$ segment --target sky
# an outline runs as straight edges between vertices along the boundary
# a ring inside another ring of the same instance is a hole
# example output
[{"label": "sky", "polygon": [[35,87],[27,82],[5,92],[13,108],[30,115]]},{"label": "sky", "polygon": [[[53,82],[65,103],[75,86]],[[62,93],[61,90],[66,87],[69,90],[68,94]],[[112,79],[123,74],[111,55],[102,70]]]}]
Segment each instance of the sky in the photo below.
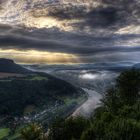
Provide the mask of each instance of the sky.
[{"label": "sky", "polygon": [[[140,3],[136,3],[133,0],[129,2],[125,3],[117,3],[121,5],[116,8],[114,3],[104,3],[100,6],[93,4],[93,7],[84,6],[78,5],[71,7],[68,4],[64,7],[59,6],[55,6],[55,8],[51,6],[47,6],[39,5],[44,7],[43,8],[39,8],[34,5],[27,3],[26,4],[22,1],[19,3],[18,1],[12,5],[13,0],[9,0],[6,2],[1,1],[0,16],[0,58],[7,58],[15,60],[17,63],[34,64],[38,63],[61,64],[63,63],[68,64],[87,63],[104,62],[125,61],[129,61],[140,62],[140,18],[139,11]],[[10,5],[12,7],[8,9],[6,7]],[[135,6],[135,13],[133,10],[133,6]],[[135,3],[137,6],[136,8]]]}]

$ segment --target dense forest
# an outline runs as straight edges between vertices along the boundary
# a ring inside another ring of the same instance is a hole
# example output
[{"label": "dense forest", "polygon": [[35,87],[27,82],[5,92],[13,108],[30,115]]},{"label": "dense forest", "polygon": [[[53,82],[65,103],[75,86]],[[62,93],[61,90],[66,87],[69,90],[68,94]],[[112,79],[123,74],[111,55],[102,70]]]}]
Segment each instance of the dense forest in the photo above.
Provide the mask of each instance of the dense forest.
[{"label": "dense forest", "polygon": [[63,104],[64,102],[61,98],[57,98],[65,95],[66,96],[78,96],[78,93],[76,88],[75,88],[71,85],[61,80],[55,79],[57,78],[50,77],[49,78],[47,74],[40,74],[29,75],[24,77],[14,78],[13,77],[11,78],[1,79],[0,82],[0,100],[1,104],[0,113],[1,115],[5,115],[22,116],[24,111],[25,107],[29,105],[34,105],[32,106],[39,107],[44,105],[44,104],[48,105],[52,104],[57,101],[58,103]]},{"label": "dense forest", "polygon": [[86,94],[80,89],[62,80],[56,78],[50,75],[43,73],[31,73],[33,74],[28,74],[20,76],[15,75],[15,76],[6,77],[0,78],[0,101],[1,105],[0,110],[0,139],[2,138],[1,133],[6,133],[6,136],[12,137],[18,133],[19,135],[19,132],[15,132],[19,129],[28,123],[36,121],[41,123],[45,125],[45,127],[48,127],[48,124],[54,120],[55,120],[55,118],[59,116],[64,117],[66,116],[73,111],[76,107],[87,99]]},{"label": "dense forest", "polygon": [[102,100],[101,106],[97,108],[93,114],[90,118],[77,117],[65,119],[59,119],[53,123],[47,133],[44,132],[46,132],[40,124],[33,123],[21,130],[21,139],[26,140],[139,140],[140,138],[140,71],[138,70],[133,70],[135,69],[127,71],[121,73],[120,75],[116,80],[116,86],[107,91]]}]

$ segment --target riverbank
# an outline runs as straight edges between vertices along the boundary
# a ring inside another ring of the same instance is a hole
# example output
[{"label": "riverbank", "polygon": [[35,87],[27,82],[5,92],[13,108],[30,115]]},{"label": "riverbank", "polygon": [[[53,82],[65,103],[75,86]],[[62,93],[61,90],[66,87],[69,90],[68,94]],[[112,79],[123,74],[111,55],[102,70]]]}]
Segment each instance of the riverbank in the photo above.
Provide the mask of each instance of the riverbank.
[{"label": "riverbank", "polygon": [[88,100],[86,101],[73,112],[72,116],[80,116],[89,117],[94,110],[99,106],[101,102],[100,101],[102,97],[103,96],[99,93],[93,90],[89,90],[85,88],[83,89],[88,95]]}]

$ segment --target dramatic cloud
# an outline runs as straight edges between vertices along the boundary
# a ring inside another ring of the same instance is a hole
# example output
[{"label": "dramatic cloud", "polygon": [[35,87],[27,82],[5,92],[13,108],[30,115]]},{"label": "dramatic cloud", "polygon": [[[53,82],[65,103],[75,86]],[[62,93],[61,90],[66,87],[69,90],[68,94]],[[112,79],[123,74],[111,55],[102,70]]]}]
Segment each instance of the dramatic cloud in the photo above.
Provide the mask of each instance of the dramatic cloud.
[{"label": "dramatic cloud", "polygon": [[44,1],[35,3],[36,2],[18,1],[9,0],[5,1],[0,1],[2,6],[0,13],[0,57],[10,58],[23,63],[90,63],[106,61],[140,61],[140,25],[139,27],[140,17],[140,4],[138,0],[131,0],[125,1],[120,0],[116,1],[106,0],[98,1],[94,0],[93,5],[77,4],[70,4],[50,6],[45,6]]},{"label": "dramatic cloud", "polygon": [[3,29],[4,31],[0,33],[0,57],[6,57],[14,59],[19,62],[31,63],[35,62],[38,63],[42,63],[46,62],[51,63],[61,63],[65,62],[72,63],[91,63],[101,61],[116,61],[120,60],[127,61],[127,60],[132,61],[140,61],[140,45],[139,47],[140,40],[140,36],[138,33],[137,35],[133,34],[127,35],[128,34],[122,35],[118,35],[102,37],[95,37],[91,35],[84,35],[74,34],[70,32],[64,32],[57,30],[46,30],[48,29],[40,30],[41,29],[30,31],[26,30],[17,28],[12,28],[7,26],[3,26],[0,28],[1,32]]}]

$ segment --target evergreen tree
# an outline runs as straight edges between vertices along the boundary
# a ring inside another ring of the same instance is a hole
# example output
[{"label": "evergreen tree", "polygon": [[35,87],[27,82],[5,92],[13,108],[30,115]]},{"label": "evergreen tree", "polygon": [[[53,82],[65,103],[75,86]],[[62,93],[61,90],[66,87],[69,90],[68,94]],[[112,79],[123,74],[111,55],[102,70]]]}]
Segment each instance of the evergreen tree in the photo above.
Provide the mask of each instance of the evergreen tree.
[{"label": "evergreen tree", "polygon": [[42,126],[35,123],[34,123],[32,124],[31,124],[25,128],[21,131],[21,138],[24,140],[47,140],[47,137],[43,131]]}]

